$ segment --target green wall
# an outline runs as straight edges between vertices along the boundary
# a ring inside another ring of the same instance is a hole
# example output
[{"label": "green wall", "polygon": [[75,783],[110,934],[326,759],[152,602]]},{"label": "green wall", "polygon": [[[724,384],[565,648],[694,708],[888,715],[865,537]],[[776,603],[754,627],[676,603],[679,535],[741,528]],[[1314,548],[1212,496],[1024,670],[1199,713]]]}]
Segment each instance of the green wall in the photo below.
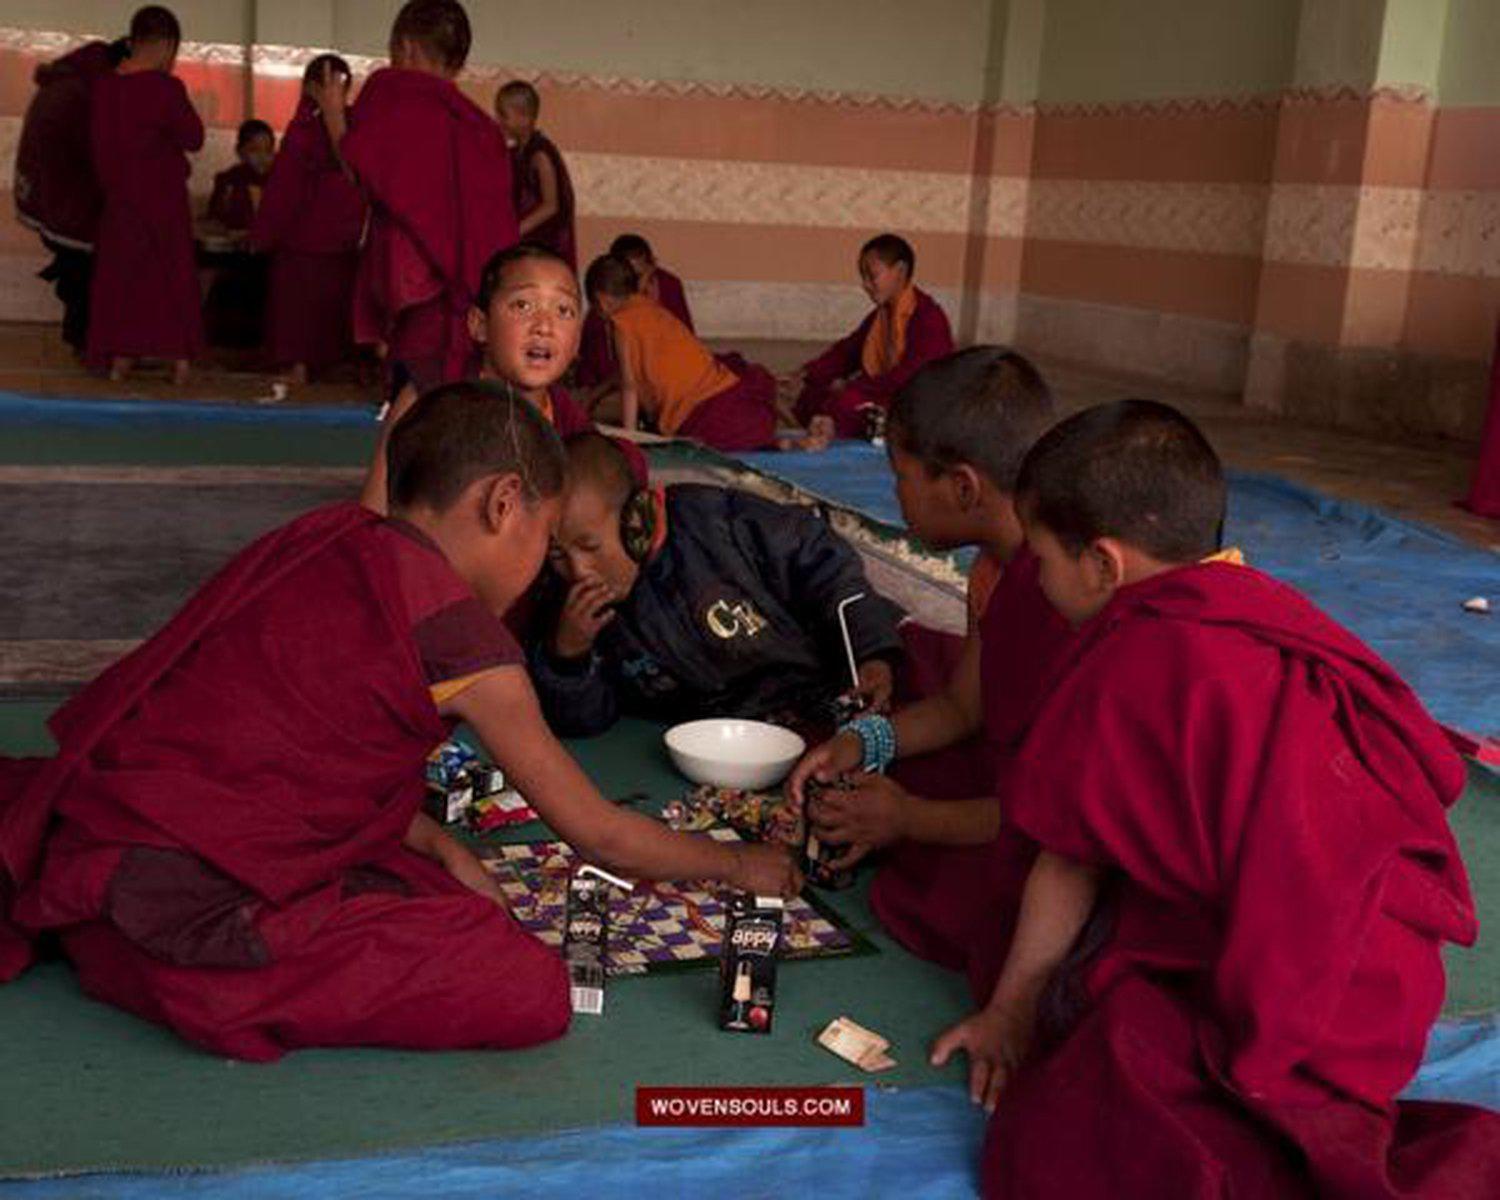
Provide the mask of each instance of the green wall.
[{"label": "green wall", "polygon": [[1461,106],[1500,105],[1500,0],[1449,0],[1446,30],[1439,77],[1439,93],[1442,104]]},{"label": "green wall", "polygon": [[1038,97],[1046,102],[1115,101],[1164,97],[1262,93],[1285,87],[1290,78],[1295,50],[1299,5],[1296,0],[1063,0],[1047,0]]},{"label": "green wall", "polygon": [[[634,0],[492,0],[468,5],[476,32],[476,61],[646,78],[720,81],[907,95],[968,102],[980,98],[988,48],[990,0]],[[334,0],[339,45],[359,53],[382,54],[396,0]]]}]

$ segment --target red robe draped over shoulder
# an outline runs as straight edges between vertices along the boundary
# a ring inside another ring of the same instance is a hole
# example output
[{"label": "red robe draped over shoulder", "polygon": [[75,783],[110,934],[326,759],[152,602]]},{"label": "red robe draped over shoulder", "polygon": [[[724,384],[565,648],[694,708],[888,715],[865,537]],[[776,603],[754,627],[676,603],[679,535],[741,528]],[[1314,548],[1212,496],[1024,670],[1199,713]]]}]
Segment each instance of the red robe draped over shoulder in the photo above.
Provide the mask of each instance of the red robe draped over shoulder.
[{"label": "red robe draped over shoulder", "polygon": [[56,929],[89,994],[171,1027],[201,1046],[234,1057],[265,1060],[306,1045],[511,1046],[556,1036],[567,1023],[567,986],[561,962],[497,907],[403,845],[422,800],[425,755],[451,730],[431,695],[434,684],[521,662],[520,650],[430,543],[411,527],[341,505],[316,511],[260,539],[202,588],[161,632],[98,679],[52,718],[57,758],[3,777],[23,789],[0,804],[0,861],[14,898],[10,923],[27,932]]},{"label": "red robe draped over shoulder", "polygon": [[274,365],[302,363],[313,369],[333,365],[349,357],[353,347],[352,310],[358,250],[367,210],[358,186],[346,175],[335,154],[319,110],[310,98],[304,97],[285,132],[251,230],[251,246],[272,255],[266,329],[267,350]]},{"label": "red robe draped over shoulder", "polygon": [[513,153],[514,207],[518,219],[523,219],[541,203],[541,184],[534,160],[539,156],[547,158],[552,166],[557,188],[557,213],[528,233],[526,240],[551,249],[562,257],[576,272],[577,262],[575,219],[575,196],[570,174],[560,151],[550,139],[540,132],[535,132],[525,145],[517,147]]},{"label": "red robe draped over shoulder", "polygon": [[936,301],[921,289],[916,289],[917,304],[905,329],[904,349],[899,362],[883,374],[871,377],[863,371],[862,352],[879,310],[873,310],[854,331],[828,348],[823,354],[804,365],[804,386],[797,402],[798,417],[805,425],[818,414],[833,417],[838,438],[862,437],[864,426],[864,409],[871,405],[888,406],[892,397],[925,365],[954,351],[955,346],[948,318]]},{"label": "red robe draped over shoulder", "polygon": [[192,360],[203,346],[203,329],[187,182],[190,170],[186,155],[203,147],[204,129],[181,80],[158,70],[100,76],[93,88],[91,138],[93,161],[105,197],[98,229],[87,355],[92,366],[103,367],[118,356]]},{"label": "red robe draped over shoulder", "polygon": [[[947,846],[900,842],[887,850],[870,888],[871,908],[888,932],[913,954],[968,975],[977,1003],[987,1001],[1010,944],[1022,890],[1034,856],[1034,845],[1007,821],[996,841],[977,846]],[[982,735],[966,744],[899,763],[892,774],[913,795],[940,800],[976,799],[996,795],[999,766],[1014,752],[1045,690],[1048,677],[1071,643],[1073,633],[1040,591],[1038,558],[1024,545],[998,576],[976,628],[981,644]],[[908,636],[908,661],[932,652],[915,646]],[[947,686],[947,670],[931,690]],[[957,652],[948,653],[949,670],[956,666]]]},{"label": "red robe draped over shoulder", "polygon": [[389,362],[403,366],[421,389],[464,378],[473,365],[473,344],[467,332],[467,312],[477,295],[482,269],[491,256],[518,241],[509,152],[498,125],[450,81],[417,71],[385,67],[369,77],[350,113],[350,125],[340,149],[372,200],[372,220],[359,268],[354,315],[356,341],[362,344],[386,344]]},{"label": "red robe draped over shoulder", "polygon": [[1082,973],[1083,1015],[1003,1093],[985,1149],[985,1191],[994,1196],[1390,1197],[1494,1195],[1500,1187],[1500,1116],[1458,1106],[1394,1103],[1418,1066],[1443,997],[1442,943],[1472,944],[1478,930],[1465,872],[1445,815],[1464,784],[1464,765],[1406,685],[1365,646],[1289,588],[1252,569],[1221,563],[1182,567],[1125,589],[1079,633],[1005,782],[1011,820],[1047,850],[1107,869],[1107,935]]}]

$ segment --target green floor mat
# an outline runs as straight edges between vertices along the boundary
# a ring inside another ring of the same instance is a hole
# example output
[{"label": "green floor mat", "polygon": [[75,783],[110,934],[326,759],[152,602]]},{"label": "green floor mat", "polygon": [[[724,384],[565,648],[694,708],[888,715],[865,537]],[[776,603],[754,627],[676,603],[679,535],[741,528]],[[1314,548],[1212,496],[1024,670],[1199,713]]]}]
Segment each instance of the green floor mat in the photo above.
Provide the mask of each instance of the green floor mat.
[{"label": "green floor mat", "polygon": [[0,442],[0,462],[27,466],[125,464],[142,466],[255,465],[362,466],[369,462],[379,431],[372,417],[368,428],[300,426],[286,428],[185,423],[176,425],[143,424],[141,428],[37,423],[4,425]]},{"label": "green floor mat", "polygon": [[[880,1079],[900,1087],[962,1080],[961,1065],[936,1072],[924,1064],[927,1041],[967,1006],[959,978],[916,961],[878,933],[860,890],[832,898],[839,912],[881,950],[874,956],[786,964],[782,972],[776,1031],[769,1039],[722,1034],[714,1027],[715,976],[708,971],[615,980],[604,1018],[579,1018],[565,1040],[526,1052],[417,1054],[382,1051],[305,1051],[272,1066],[236,1064],[198,1053],[166,1032],[81,997],[65,965],[47,963],[0,992],[0,1022],[7,1044],[0,1143],[0,1177],[117,1169],[169,1169],[328,1158],[443,1142],[527,1134],[631,1119],[637,1084],[814,1084],[868,1080],[812,1044],[814,1033],[832,1017],[845,1012],[890,1037],[899,1067]],[[643,790],[660,800],[682,791],[651,725],[628,721],[606,738],[572,744],[575,754],[609,796]],[[1500,780],[1476,768],[1454,819],[1483,911],[1500,918]],[[1450,1012],[1494,1008],[1500,1000],[1500,936],[1490,934],[1478,949],[1450,955]],[[45,753],[45,703],[0,703],[0,753]],[[514,832],[515,837],[537,836],[533,825]]]}]

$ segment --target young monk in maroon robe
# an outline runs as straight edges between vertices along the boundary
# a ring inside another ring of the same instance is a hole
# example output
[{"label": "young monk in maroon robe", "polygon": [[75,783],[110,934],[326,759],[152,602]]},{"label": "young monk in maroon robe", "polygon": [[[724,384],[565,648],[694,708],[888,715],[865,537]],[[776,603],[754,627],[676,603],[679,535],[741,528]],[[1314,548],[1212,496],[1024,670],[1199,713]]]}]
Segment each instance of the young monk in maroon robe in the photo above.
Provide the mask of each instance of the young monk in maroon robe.
[{"label": "young monk in maroon robe", "polygon": [[91,137],[94,164],[104,195],[91,300],[87,359],[115,380],[123,380],[139,357],[172,361],[174,382],[186,382],[191,361],[202,349],[203,331],[187,183],[190,169],[186,154],[201,149],[205,131],[182,82],[171,74],[180,40],[180,24],[167,9],[152,5],[136,13],[130,29],[131,53],[114,74],[100,77],[93,90]]},{"label": "young monk in maroon robe", "polygon": [[620,371],[618,401],[596,402],[593,413],[600,420],[617,420],[628,431],[645,422],[663,435],[693,439],[721,451],[757,450],[772,443],[775,430],[775,381],[768,371],[736,354],[716,355],[663,306],[639,293],[636,274],[626,261],[605,254],[591,264],[584,281],[590,304],[609,321]]},{"label": "young monk in maroon robe", "polygon": [[354,313],[356,342],[383,348],[393,382],[410,379],[418,390],[466,376],[472,350],[466,324],[486,261],[518,240],[508,151],[498,125],[453,83],[467,58],[472,37],[466,11],[456,0],[409,0],[397,14],[390,38],[391,67],[376,72],[364,85],[339,143],[344,160],[352,168],[372,203],[371,225],[359,266]]},{"label": "young monk in maroon robe", "polygon": [[351,503],[318,510],[258,540],[203,588],[166,628],[70,702],[52,721],[60,752],[1,807],[0,850],[7,879],[20,886],[10,920],[28,930],[56,929],[87,993],[169,1027],[214,1053],[262,1062],[303,1046],[374,1045],[430,1049],[519,1047],[559,1036],[569,1023],[569,982],[561,959],[511,918],[502,892],[474,855],[421,811],[425,756],[463,720],[551,826],[587,860],[635,878],[714,879],[754,893],[794,895],[801,882],[784,851],[684,834],[606,801],[549,732],[502,614],[538,573],[558,517],[565,468],[560,440],[531,404],[484,384],[453,384],[426,395],[391,434],[389,520]]},{"label": "young monk in maroon robe", "polygon": [[[563,438],[595,427],[561,382],[577,351],[582,306],[575,274],[559,256],[545,248],[524,243],[498,253],[484,269],[477,304],[470,313],[469,333],[480,359],[474,374],[529,402]],[[361,502],[376,512],[386,512],[386,442],[392,430],[418,398],[409,386],[398,397],[383,420],[382,435],[363,488]]]},{"label": "young monk in maroon robe", "polygon": [[84,350],[88,326],[89,293],[94,265],[94,247],[103,200],[99,181],[93,165],[90,136],[93,88],[98,79],[112,72],[128,53],[128,40],[112,42],[91,41],[61,57],[38,66],[34,76],[36,91],[26,108],[16,152],[14,194],[18,222],[35,231],[54,260],[40,275],[52,284],[64,310],[62,328],[63,341],[80,353]]},{"label": "young monk in maroon robe", "polygon": [[821,449],[832,439],[862,436],[869,407],[887,407],[892,396],[925,364],[952,352],[954,344],[948,320],[938,303],[914,285],[915,255],[908,241],[889,233],[871,239],[862,247],[858,265],[862,285],[876,308],[854,331],[800,369],[801,391],[796,403],[796,415],[808,429],[808,438],[800,444],[806,449]]},{"label": "young monk in maroon robe", "polygon": [[[967,973],[978,997],[987,997],[1005,952],[1032,854],[1029,842],[1004,820],[1005,805],[996,788],[998,766],[1014,750],[1042,693],[1049,667],[1068,646],[1071,632],[1040,591],[1035,557],[1026,549],[1013,495],[1021,460],[1053,419],[1054,403],[1045,382],[1027,359],[1000,347],[984,346],[960,352],[924,367],[894,398],[886,441],[905,522],[926,545],[947,549],[976,545],[981,553],[970,574],[969,633],[956,650],[943,643],[953,640],[909,622],[903,629],[907,650],[904,704],[890,718],[897,756],[891,775],[857,775],[854,790],[830,793],[808,813],[826,843],[849,845],[845,865],[880,850],[870,896],[871,908],[893,938],[918,956]],[[847,730],[809,752],[793,771],[788,784],[794,803],[802,804],[808,778],[831,779],[864,766],[863,741]]]},{"label": "young monk in maroon robe", "polygon": [[1443,943],[1472,944],[1477,931],[1473,902],[1446,811],[1463,789],[1465,766],[1410,690],[1380,658],[1291,589],[1217,552],[1227,493],[1218,461],[1199,431],[1171,407],[1125,400],[1074,415],[1043,437],[1022,467],[1019,508],[1048,599],[1078,630],[1005,783],[1009,819],[1040,845],[1009,956],[987,1007],[938,1038],[933,1062],[967,1051],[973,1097],[993,1110],[982,1175],[988,1196],[1326,1198],[1485,1196],[1500,1190],[1500,1115],[1454,1105],[1396,1102],[1416,1070],[1444,998]]},{"label": "young monk in maroon robe", "polygon": [[[639,292],[654,300],[683,323],[690,332],[697,332],[681,279],[658,263],[649,242],[638,234],[627,233],[619,236],[610,244],[609,255],[626,260],[636,272]],[[593,399],[618,386],[618,371],[608,321],[591,306],[585,319],[575,379],[580,388],[591,389],[588,395]]]},{"label": "young monk in maroon robe", "polygon": [[1495,355],[1492,359],[1488,410],[1480,445],[1480,451],[1469,493],[1463,505],[1479,515],[1500,519],[1500,326],[1497,326]]},{"label": "young monk in maroon robe", "polygon": [[286,131],[251,230],[251,247],[271,254],[266,340],[270,362],[287,372],[290,383],[305,384],[310,373],[347,361],[353,350],[351,315],[358,248],[366,214],[363,196],[339,158],[329,128],[340,125],[352,80],[349,64],[336,55],[320,55],[309,64],[304,75],[304,91],[297,110]]},{"label": "young monk in maroon robe", "polygon": [[208,217],[232,233],[248,233],[253,222],[276,155],[275,133],[263,120],[253,119],[242,123],[237,131],[236,152],[238,162],[215,176],[208,209]]},{"label": "young monk in maroon robe", "polygon": [[555,144],[537,128],[541,104],[538,92],[531,84],[517,80],[503,85],[497,94],[496,114],[511,150],[514,203],[520,239],[550,248],[576,270],[577,264],[574,191],[567,165]]}]

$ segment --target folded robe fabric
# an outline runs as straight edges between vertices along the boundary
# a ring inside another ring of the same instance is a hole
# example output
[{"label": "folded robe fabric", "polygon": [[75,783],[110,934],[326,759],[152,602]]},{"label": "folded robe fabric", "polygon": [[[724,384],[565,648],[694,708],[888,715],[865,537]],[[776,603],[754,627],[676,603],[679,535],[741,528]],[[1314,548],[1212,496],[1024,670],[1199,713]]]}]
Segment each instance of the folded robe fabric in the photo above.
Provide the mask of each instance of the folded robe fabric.
[{"label": "folded robe fabric", "polygon": [[[1445,1179],[1495,1180],[1500,1118],[1474,1110],[1408,1110],[1393,1099],[1415,1072],[1443,996],[1442,943],[1471,944],[1478,930],[1467,880],[1445,813],[1464,785],[1464,765],[1409,689],[1373,652],[1286,586],[1248,568],[1215,562],[1177,569],[1124,589],[1079,635],[1003,783],[1012,821],[1047,850],[1109,870],[1108,939],[1084,972],[1086,1014],[1055,1050],[1036,1059],[1001,1101],[986,1149],[985,1186],[992,1195],[1028,1195],[1049,1186],[1071,1196],[1234,1195],[1455,1195],[1435,1185],[1428,1151],[1402,1141],[1413,1128],[1446,1141]],[[1065,1155],[1082,1128],[1097,1130],[1095,1155]]]}]

